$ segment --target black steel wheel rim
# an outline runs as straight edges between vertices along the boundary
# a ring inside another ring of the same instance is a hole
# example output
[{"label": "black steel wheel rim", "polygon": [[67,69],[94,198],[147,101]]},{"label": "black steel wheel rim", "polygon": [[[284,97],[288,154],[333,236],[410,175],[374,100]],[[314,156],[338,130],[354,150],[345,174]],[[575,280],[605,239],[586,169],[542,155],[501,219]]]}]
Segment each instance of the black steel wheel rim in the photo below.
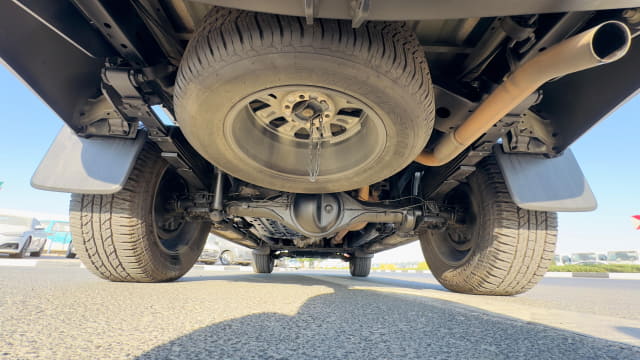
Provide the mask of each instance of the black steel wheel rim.
[{"label": "black steel wheel rim", "polygon": [[164,173],[157,187],[153,203],[153,222],[158,243],[163,250],[172,253],[178,252],[183,247],[188,245],[191,239],[184,236],[180,236],[188,221],[187,220],[184,212],[179,210],[177,203],[180,199],[183,199],[188,196],[189,189],[184,179],[171,168],[167,168]]},{"label": "black steel wheel rim", "polygon": [[432,239],[435,250],[440,258],[446,263],[452,266],[459,266],[464,264],[473,252],[476,245],[477,231],[479,231],[478,225],[478,213],[477,204],[474,205],[470,187],[466,184],[462,184],[447,194],[444,201],[445,204],[455,210],[455,219],[448,224],[447,228],[441,231],[434,232]]}]

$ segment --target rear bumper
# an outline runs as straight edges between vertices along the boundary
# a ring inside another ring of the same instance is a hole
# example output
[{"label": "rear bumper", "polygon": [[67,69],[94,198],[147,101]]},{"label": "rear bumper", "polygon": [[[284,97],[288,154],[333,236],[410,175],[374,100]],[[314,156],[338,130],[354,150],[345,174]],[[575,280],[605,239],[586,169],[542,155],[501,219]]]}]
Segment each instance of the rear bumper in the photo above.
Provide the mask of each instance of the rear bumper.
[{"label": "rear bumper", "polygon": [[10,254],[14,254],[19,253],[24,243],[24,239],[21,237],[8,236],[4,235],[0,235],[0,253]]}]

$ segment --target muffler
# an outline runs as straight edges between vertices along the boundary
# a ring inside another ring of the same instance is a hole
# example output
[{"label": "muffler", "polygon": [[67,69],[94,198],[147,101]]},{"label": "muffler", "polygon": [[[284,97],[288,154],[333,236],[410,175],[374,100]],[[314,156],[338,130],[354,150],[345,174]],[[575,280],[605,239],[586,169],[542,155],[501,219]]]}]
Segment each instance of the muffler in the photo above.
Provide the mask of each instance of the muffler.
[{"label": "muffler", "polygon": [[456,129],[440,139],[432,150],[422,152],[415,161],[427,166],[440,166],[449,162],[475,141],[543,84],[551,79],[618,60],[627,53],[631,42],[631,33],[626,25],[617,21],[608,21],[563,41],[542,52],[519,67],[492,93],[483,102],[466,121]]}]

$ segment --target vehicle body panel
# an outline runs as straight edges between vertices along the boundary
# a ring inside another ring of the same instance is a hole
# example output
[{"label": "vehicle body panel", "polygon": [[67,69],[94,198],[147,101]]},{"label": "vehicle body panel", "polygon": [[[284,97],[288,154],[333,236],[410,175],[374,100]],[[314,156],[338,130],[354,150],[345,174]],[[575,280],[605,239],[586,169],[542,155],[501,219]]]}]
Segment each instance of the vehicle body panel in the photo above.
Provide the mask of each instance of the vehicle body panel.
[{"label": "vehicle body panel", "polygon": [[[569,11],[581,11],[632,7],[640,5],[640,1],[634,0],[594,0],[572,1],[543,1],[463,0],[433,1],[417,0],[367,0],[366,18],[370,20],[408,20],[445,19],[479,17],[513,15],[541,13],[553,13]],[[198,2],[248,10],[304,17],[308,15],[310,10],[305,7],[305,3],[297,0],[278,0],[266,1],[244,0],[197,0]],[[313,12],[313,17],[320,18],[353,19],[356,12],[352,6],[352,2],[348,0],[322,0],[312,6]]]},{"label": "vehicle body panel", "polygon": [[[91,56],[82,50],[22,8],[14,1],[1,1],[0,6],[0,58],[14,72],[61,118],[75,130],[79,130],[83,126],[79,116],[79,109],[86,100],[93,97],[100,90],[100,70],[104,63],[104,59]],[[93,31],[86,20],[77,13],[68,15],[70,19],[78,19],[86,24],[89,30]],[[69,4],[65,1],[51,3]],[[97,37],[92,40],[98,42],[101,38]],[[72,11],[76,8],[70,5]]]},{"label": "vehicle body panel", "polygon": [[47,251],[68,251],[72,246],[72,235],[70,229],[70,225],[68,221],[50,220],[41,221],[47,234],[47,246],[46,244]]},{"label": "vehicle body panel", "polygon": [[47,234],[47,237],[50,241],[58,243],[66,244],[70,243],[72,239],[69,225],[69,221],[46,220],[41,222],[44,225],[46,225],[44,230]]}]

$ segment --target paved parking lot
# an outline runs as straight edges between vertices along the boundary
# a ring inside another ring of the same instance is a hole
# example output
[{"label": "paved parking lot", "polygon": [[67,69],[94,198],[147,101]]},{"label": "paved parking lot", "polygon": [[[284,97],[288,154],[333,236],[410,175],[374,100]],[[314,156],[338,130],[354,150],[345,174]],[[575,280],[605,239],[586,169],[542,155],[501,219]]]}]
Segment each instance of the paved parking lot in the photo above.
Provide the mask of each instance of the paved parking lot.
[{"label": "paved parking lot", "polygon": [[126,359],[295,358],[378,359],[499,358],[628,359],[640,358],[640,281],[604,279],[546,279],[528,294],[515,297],[485,297],[454,294],[445,290],[428,274],[374,273],[370,278],[355,280],[340,271],[285,271],[267,275],[199,266],[178,282],[155,284],[110,283],[95,278],[75,260],[52,258],[39,260],[1,258],[0,263],[0,346],[0,359]]}]

